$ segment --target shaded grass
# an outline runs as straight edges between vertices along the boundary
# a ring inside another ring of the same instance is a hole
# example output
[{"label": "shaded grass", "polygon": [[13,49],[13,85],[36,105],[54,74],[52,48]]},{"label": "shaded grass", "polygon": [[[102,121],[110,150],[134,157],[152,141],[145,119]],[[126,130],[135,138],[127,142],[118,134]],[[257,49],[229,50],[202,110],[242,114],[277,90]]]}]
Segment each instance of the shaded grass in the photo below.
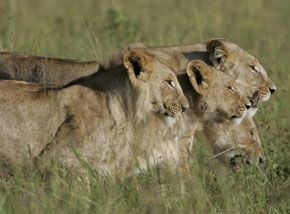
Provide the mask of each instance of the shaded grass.
[{"label": "shaded grass", "polygon": [[[9,168],[17,175],[13,177],[0,177],[0,213],[40,213],[44,212],[63,213],[95,212],[100,213],[158,213],[222,213],[290,213],[290,169],[289,165],[290,161],[290,114],[289,110],[290,102],[289,90],[290,84],[289,68],[290,48],[290,22],[289,15],[290,2],[282,0],[272,1],[255,0],[235,1],[226,0],[218,1],[184,1],[166,0],[120,1],[92,0],[74,1],[1,0],[0,5],[0,50],[24,52],[56,57],[84,59],[103,59],[121,49],[131,42],[142,41],[151,45],[164,45],[201,42],[213,37],[227,37],[257,57],[265,67],[269,75],[279,88],[269,103],[262,104],[256,119],[267,160],[267,166],[263,173],[258,169],[245,167],[240,174],[232,174],[218,164],[216,160],[206,161],[212,154],[201,139],[195,144],[192,156],[191,177],[184,179],[179,174],[165,171],[159,172],[153,169],[146,174],[123,181],[113,178],[102,180],[96,175],[88,171],[84,176],[69,176],[69,172],[57,166],[52,171],[51,179],[47,181],[31,168],[20,170],[15,165]],[[2,170],[9,167],[1,162]]]}]

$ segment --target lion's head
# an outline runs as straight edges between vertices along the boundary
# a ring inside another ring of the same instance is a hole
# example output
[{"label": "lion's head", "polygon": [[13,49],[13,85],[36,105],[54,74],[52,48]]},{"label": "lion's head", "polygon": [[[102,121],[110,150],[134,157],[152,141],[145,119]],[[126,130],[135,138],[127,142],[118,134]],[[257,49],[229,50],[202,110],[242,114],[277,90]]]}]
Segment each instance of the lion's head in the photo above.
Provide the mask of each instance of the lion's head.
[{"label": "lion's head", "polygon": [[242,121],[240,125],[236,126],[229,126],[225,127],[223,124],[205,124],[204,128],[204,132],[211,145],[213,148],[216,157],[223,163],[233,168],[234,170],[238,168],[241,161],[245,161],[246,163],[254,165],[261,164],[265,164],[265,158],[263,150],[257,130],[254,122],[252,118],[247,118]]},{"label": "lion's head", "polygon": [[248,99],[241,95],[238,89],[238,82],[229,76],[221,72],[217,72],[213,67],[209,66],[204,62],[200,60],[193,60],[188,64],[187,69],[187,74],[194,90],[198,94],[194,97],[195,101],[192,101],[192,105],[195,110],[197,115],[204,121],[210,121],[216,123],[222,123],[226,121],[234,122],[235,124],[239,124],[245,115],[247,110],[250,106],[250,102]]},{"label": "lion's head", "polygon": [[224,39],[212,39],[206,43],[206,48],[209,53],[210,59],[211,62],[216,69],[220,70],[229,75],[246,83],[246,87],[243,88],[244,93],[251,101],[252,106],[249,112],[250,118],[256,112],[258,101],[265,101],[269,100],[270,96],[276,91],[276,87],[274,83],[270,80],[265,70],[256,58],[248,53],[237,45]]},{"label": "lion's head", "polygon": [[133,86],[136,90],[138,94],[139,99],[137,101],[137,105],[145,106],[143,104],[149,104],[148,106],[146,105],[146,111],[151,111],[162,114],[167,117],[173,117],[187,109],[189,105],[175,74],[165,65],[160,62],[151,54],[144,50],[132,50],[127,52],[124,56],[123,61],[125,67],[128,73],[129,79]]}]

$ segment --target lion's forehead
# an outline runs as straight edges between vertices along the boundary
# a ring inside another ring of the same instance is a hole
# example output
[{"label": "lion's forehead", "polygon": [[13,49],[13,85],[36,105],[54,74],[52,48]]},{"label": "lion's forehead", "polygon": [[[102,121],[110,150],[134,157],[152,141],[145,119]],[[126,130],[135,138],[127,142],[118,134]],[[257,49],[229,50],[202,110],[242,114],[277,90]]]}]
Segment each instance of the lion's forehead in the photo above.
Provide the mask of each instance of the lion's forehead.
[{"label": "lion's forehead", "polygon": [[247,91],[257,87],[253,86],[255,85],[251,85],[251,83],[249,83],[249,81],[243,79],[237,78],[239,79],[236,79],[235,83],[236,83],[235,85],[237,89],[238,90],[243,91]]},{"label": "lion's forehead", "polygon": [[222,72],[215,72],[215,76],[214,77],[216,85],[225,86],[233,86],[237,83],[236,80],[232,77]]},{"label": "lion's forehead", "polygon": [[158,61],[155,61],[153,64],[153,68],[155,72],[159,74],[166,75],[166,74],[171,77],[174,77],[173,71],[165,65],[162,63]]},{"label": "lion's forehead", "polygon": [[[233,50],[230,51],[229,58],[238,66],[242,69],[242,68],[249,69],[250,66],[256,66],[259,70],[259,72],[265,75],[267,75],[267,74],[264,68],[257,58],[250,54],[246,51],[238,47],[237,49]],[[244,70],[240,70],[242,71]]]},{"label": "lion's forehead", "polygon": [[[242,51],[238,53],[232,53],[232,55],[230,58],[234,64],[234,69],[229,69],[229,74],[231,70],[233,72],[234,72],[236,77],[239,78],[244,79],[244,81],[250,81],[256,79],[254,80],[261,81],[268,81],[269,79],[267,73],[264,68],[255,57],[252,56],[245,51]],[[251,70],[251,66],[252,66],[256,67],[257,71],[258,72],[254,73]]]}]

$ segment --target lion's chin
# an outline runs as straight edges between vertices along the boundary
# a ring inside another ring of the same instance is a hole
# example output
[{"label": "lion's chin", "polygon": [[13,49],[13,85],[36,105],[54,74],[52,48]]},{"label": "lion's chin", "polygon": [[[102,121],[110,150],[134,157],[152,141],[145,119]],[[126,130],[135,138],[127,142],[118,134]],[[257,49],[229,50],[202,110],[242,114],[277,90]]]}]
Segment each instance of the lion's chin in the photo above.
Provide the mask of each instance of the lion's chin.
[{"label": "lion's chin", "polygon": [[240,125],[241,121],[242,123],[243,118],[237,118],[233,119],[233,124],[236,126]]},{"label": "lion's chin", "polygon": [[237,117],[232,119],[233,124],[236,126],[240,125],[240,124],[242,121],[246,116],[247,112],[245,111],[242,115],[241,117]]},{"label": "lion's chin", "polygon": [[265,102],[269,100],[271,96],[271,94],[269,93],[265,96],[261,96],[259,97],[260,101]]},{"label": "lion's chin", "polygon": [[232,171],[235,173],[239,171],[240,171],[242,163],[244,162],[244,156],[240,155],[237,155],[233,156],[230,160],[230,164],[229,164]]},{"label": "lion's chin", "polygon": [[245,118],[252,118],[256,113],[258,109],[257,107],[252,108],[252,107],[248,110],[247,111]]},{"label": "lion's chin", "polygon": [[166,125],[170,127],[172,127],[176,122],[176,118],[171,116],[165,116],[164,120]]}]

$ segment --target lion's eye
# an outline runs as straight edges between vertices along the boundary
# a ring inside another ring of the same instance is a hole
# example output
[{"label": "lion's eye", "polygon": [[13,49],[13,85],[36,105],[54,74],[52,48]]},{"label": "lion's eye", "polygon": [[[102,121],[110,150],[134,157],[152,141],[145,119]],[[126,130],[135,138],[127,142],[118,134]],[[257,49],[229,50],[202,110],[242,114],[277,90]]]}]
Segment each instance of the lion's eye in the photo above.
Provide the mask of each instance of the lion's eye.
[{"label": "lion's eye", "polygon": [[255,72],[259,72],[257,67],[254,65],[250,65],[251,71]]},{"label": "lion's eye", "polygon": [[176,88],[175,82],[171,80],[166,80],[166,81],[171,87]]},{"label": "lion's eye", "polygon": [[230,91],[235,92],[235,88],[232,86],[227,86],[227,87]]}]

